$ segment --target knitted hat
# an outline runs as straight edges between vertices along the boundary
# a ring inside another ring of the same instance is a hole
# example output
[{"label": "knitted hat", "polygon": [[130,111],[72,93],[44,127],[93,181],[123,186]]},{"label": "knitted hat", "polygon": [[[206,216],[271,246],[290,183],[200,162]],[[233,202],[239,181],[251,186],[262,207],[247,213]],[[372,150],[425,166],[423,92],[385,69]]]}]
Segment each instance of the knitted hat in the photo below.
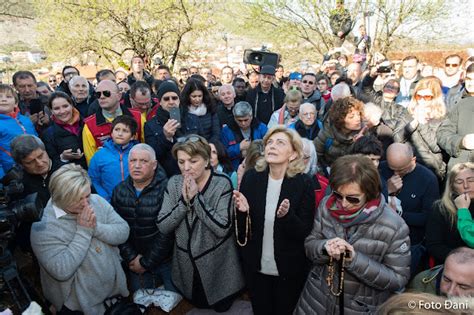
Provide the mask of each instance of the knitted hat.
[{"label": "knitted hat", "polygon": [[161,84],[158,89],[157,94],[158,99],[161,101],[162,96],[167,93],[170,92],[175,92],[179,97],[180,93],[178,86],[173,82],[171,81],[166,81],[162,83]]}]

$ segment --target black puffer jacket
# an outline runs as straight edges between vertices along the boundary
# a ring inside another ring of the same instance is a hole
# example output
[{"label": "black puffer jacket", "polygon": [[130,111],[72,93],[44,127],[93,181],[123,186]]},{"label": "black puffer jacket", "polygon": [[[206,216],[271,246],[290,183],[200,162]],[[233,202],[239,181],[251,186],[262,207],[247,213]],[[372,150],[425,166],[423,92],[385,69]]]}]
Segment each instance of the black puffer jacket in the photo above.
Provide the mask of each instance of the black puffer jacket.
[{"label": "black puffer jacket", "polygon": [[171,257],[173,246],[174,234],[168,235],[159,232],[156,221],[161,207],[168,180],[163,169],[159,166],[156,171],[154,179],[141,193],[138,198],[130,176],[124,181],[117,185],[113,192],[111,203],[119,215],[126,220],[130,227],[130,234],[128,240],[123,244],[119,246],[122,258],[128,263],[132,260],[139,254],[143,256],[140,260],[140,263],[145,269],[150,270]]},{"label": "black puffer jacket", "polygon": [[[44,131],[41,137],[45,145],[46,150],[53,164],[53,169],[57,169],[68,162],[61,162],[60,156],[64,150],[71,149],[75,153],[79,148],[81,152],[84,152],[82,141],[82,134],[83,124],[81,123],[80,129],[78,135],[70,132],[59,125],[53,121],[50,127]],[[81,165],[84,169],[88,169],[84,155],[81,159],[68,161]]]}]

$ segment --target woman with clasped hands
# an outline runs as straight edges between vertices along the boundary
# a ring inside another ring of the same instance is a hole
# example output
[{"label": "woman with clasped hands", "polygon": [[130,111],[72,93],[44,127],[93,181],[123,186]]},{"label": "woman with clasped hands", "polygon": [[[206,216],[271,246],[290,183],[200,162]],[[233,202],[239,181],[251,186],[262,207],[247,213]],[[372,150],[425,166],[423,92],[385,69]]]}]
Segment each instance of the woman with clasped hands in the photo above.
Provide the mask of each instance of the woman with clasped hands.
[{"label": "woman with clasped hands", "polygon": [[128,296],[126,278],[120,262],[120,256],[117,246],[125,242],[129,234],[129,225],[115,211],[106,200],[97,195],[91,195],[91,182],[86,172],[81,166],[74,164],[66,164],[53,173],[49,186],[51,197],[45,209],[41,221],[33,224],[31,232],[31,245],[39,263],[42,288],[45,297],[57,310],[56,314],[103,314],[105,310],[103,303],[105,299],[117,295]]},{"label": "woman with clasped hands", "polygon": [[175,246],[172,264],[172,280],[179,292],[195,306],[199,308],[211,308],[218,312],[226,312],[232,305],[233,301],[244,286],[244,282],[233,232],[232,195],[232,185],[229,178],[225,174],[213,172],[211,164],[211,149],[206,139],[194,134],[181,138],[173,147],[172,154],[177,161],[182,175],[172,176],[168,183],[161,210],[158,216],[158,227],[162,233],[175,233]]},{"label": "woman with clasped hands", "polygon": [[264,156],[258,160],[255,169],[248,170],[243,177],[239,191],[234,191],[234,199],[236,206],[238,244],[241,246],[244,270],[254,314],[291,314],[299,297],[309,270],[309,264],[304,253],[304,241],[311,230],[314,215],[315,199],[311,178],[304,173],[303,150],[301,138],[296,131],[280,126],[270,129],[264,139]]},{"label": "woman with clasped hands", "polygon": [[[367,157],[360,155],[347,155],[336,160],[332,165],[329,183],[333,193],[323,199],[317,211],[312,232],[305,241],[306,255],[312,261],[313,266],[295,311],[295,314],[370,314],[394,293],[404,288],[410,276],[410,249],[409,230],[403,219],[389,207],[381,193],[380,177],[372,161]],[[339,309],[343,305],[344,310]]]}]

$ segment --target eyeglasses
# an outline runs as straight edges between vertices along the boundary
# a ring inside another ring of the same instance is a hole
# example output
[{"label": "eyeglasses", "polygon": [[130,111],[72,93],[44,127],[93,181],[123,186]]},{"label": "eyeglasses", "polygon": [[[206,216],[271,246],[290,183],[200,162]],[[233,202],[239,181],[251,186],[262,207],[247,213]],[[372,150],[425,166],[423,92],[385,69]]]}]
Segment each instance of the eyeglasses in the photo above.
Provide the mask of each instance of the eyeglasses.
[{"label": "eyeglasses", "polygon": [[111,96],[112,94],[112,92],[107,90],[103,91],[96,91],[95,94],[96,98],[101,98],[102,94],[107,98]]},{"label": "eyeglasses", "polygon": [[313,112],[307,112],[305,113],[301,113],[301,115],[309,118],[314,117],[316,114]]},{"label": "eyeglasses", "polygon": [[358,204],[361,202],[361,198],[349,196],[344,196],[339,193],[335,191],[332,192],[332,193],[338,201],[341,201],[345,199],[348,202],[354,205]]},{"label": "eyeglasses", "polygon": [[315,82],[306,80],[303,80],[302,83],[305,84],[314,85]]},{"label": "eyeglasses", "polygon": [[459,66],[459,64],[450,64],[446,63],[445,66],[446,67],[450,67],[455,68]]},{"label": "eyeglasses", "polygon": [[416,101],[420,101],[422,99],[425,101],[431,101],[433,99],[433,95],[423,95],[417,94],[416,93],[415,98]]},{"label": "eyeglasses", "polygon": [[161,99],[164,99],[162,100],[166,102],[170,101],[170,99],[174,101],[178,100],[179,97],[177,96],[165,96]]},{"label": "eyeglasses", "polygon": [[191,143],[202,142],[200,137],[195,135],[189,135],[191,136],[187,136],[181,137],[177,139],[177,143],[186,143],[190,142]]}]

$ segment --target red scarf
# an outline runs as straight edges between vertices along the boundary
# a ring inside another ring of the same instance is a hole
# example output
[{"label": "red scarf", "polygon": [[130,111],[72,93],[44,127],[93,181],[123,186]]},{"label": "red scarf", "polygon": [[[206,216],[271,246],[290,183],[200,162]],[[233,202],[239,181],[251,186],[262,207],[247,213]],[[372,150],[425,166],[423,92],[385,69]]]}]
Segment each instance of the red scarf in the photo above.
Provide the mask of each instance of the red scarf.
[{"label": "red scarf", "polygon": [[15,107],[13,112],[11,112],[4,115],[11,117],[15,119],[17,119],[17,117],[20,111],[18,107]]},{"label": "red scarf", "polygon": [[367,216],[379,207],[381,201],[380,197],[373,200],[369,201],[360,208],[352,209],[347,209],[342,206],[342,202],[337,200],[333,193],[328,199],[326,203],[326,207],[330,213],[335,219],[342,223],[348,223],[353,221],[362,214],[365,216]]},{"label": "red scarf", "polygon": [[58,119],[53,115],[52,118],[53,121],[60,126],[71,133],[72,133],[77,136],[79,135],[80,127],[80,115],[79,111],[75,108],[73,108],[73,114],[71,118],[68,122],[64,122]]}]

